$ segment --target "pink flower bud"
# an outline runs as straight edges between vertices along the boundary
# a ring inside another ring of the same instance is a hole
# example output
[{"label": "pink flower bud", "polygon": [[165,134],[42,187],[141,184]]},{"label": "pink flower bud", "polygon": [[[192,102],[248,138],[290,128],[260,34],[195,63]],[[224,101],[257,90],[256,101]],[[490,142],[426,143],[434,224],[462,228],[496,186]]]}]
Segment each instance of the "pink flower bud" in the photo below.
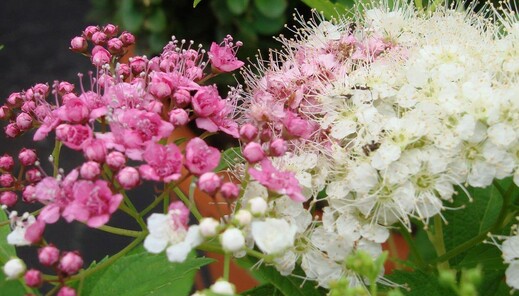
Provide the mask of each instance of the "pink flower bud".
[{"label": "pink flower bud", "polygon": [[140,73],[145,71],[146,69],[147,64],[148,60],[144,57],[140,56],[135,56],[137,57],[130,58],[130,68],[132,72],[135,76],[139,75]]},{"label": "pink flower bud", "polygon": [[77,36],[72,39],[70,43],[70,49],[75,52],[82,53],[86,52],[87,48],[88,48],[88,44],[85,38]]},{"label": "pink flower bud", "polygon": [[25,283],[30,287],[39,287],[42,283],[42,275],[40,271],[35,269],[31,269],[27,271],[24,276]]},{"label": "pink flower bud", "polygon": [[8,207],[11,207],[15,205],[17,201],[18,197],[17,197],[16,193],[15,193],[11,191],[3,191],[5,192],[0,193],[0,204],[5,205]]},{"label": "pink flower bud", "polygon": [[264,157],[265,159],[265,154],[260,144],[259,144],[255,142],[251,142],[247,144],[243,150],[243,155],[248,162],[251,163],[255,163],[261,161]]},{"label": "pink flower bud", "polygon": [[30,149],[22,148],[18,155],[18,158],[21,164],[25,166],[29,166],[34,165],[34,164],[37,160],[37,156],[34,150]]},{"label": "pink flower bud", "polygon": [[257,137],[258,133],[258,129],[253,125],[249,123],[247,123],[240,128],[240,136],[242,140],[246,142],[250,142],[254,140]]},{"label": "pink flower bud", "polygon": [[171,91],[172,91],[170,87],[167,83],[163,82],[152,82],[150,85],[150,93],[158,99],[161,100],[171,95]]},{"label": "pink flower bud", "polygon": [[58,92],[61,96],[62,95],[73,92],[75,87],[74,86],[74,85],[68,82],[64,81],[63,81],[59,83],[58,88]]},{"label": "pink flower bud", "polygon": [[263,128],[260,133],[259,136],[261,142],[268,142],[270,141],[272,137],[272,133],[270,129],[268,128]]},{"label": "pink flower bud", "polygon": [[13,158],[9,155],[8,154],[4,154],[4,155],[0,157],[0,169],[4,170],[9,171],[14,167],[14,162]]},{"label": "pink flower bud", "polygon": [[174,109],[169,112],[169,121],[175,126],[182,126],[188,123],[189,119],[188,113],[183,109],[177,108],[179,109]]},{"label": "pink flower bud", "polygon": [[100,67],[110,62],[111,56],[111,55],[106,49],[101,46],[98,45],[93,48],[91,60],[93,65]]},{"label": "pink flower bud", "polygon": [[140,178],[138,170],[133,167],[126,167],[121,170],[120,170],[116,176],[117,181],[118,181],[125,190],[127,190],[131,189],[135,187],[139,184],[140,180]]},{"label": "pink flower bud", "polygon": [[92,139],[85,141],[85,142],[83,146],[83,152],[85,157],[89,160],[99,162],[99,163],[104,162],[106,157],[107,151],[104,141],[97,139]]},{"label": "pink flower bud", "polygon": [[80,170],[80,174],[82,178],[89,180],[95,179],[96,177],[100,175],[101,171],[101,169],[99,163],[92,161],[88,161],[81,166]]},{"label": "pink flower bud", "polygon": [[109,153],[106,157],[106,162],[109,167],[113,170],[118,170],[124,166],[126,162],[126,157],[121,152],[116,151]]},{"label": "pink flower bud", "polygon": [[57,294],[57,296],[75,296],[77,295],[75,290],[73,288],[65,286],[63,286],[59,291]]},{"label": "pink flower bud", "polygon": [[135,39],[134,35],[128,32],[124,31],[125,32],[122,32],[119,38],[123,43],[126,46],[132,45],[135,43]]},{"label": "pink flower bud", "polygon": [[76,252],[66,252],[61,258],[59,263],[58,268],[65,273],[70,275],[75,273],[79,271],[82,267],[83,263],[83,260],[80,255]]},{"label": "pink flower bud", "polygon": [[116,72],[118,76],[123,76],[123,80],[124,79],[128,77],[129,77],[130,73],[130,66],[129,68],[128,64],[119,64],[116,69]]},{"label": "pink flower bud", "polygon": [[188,105],[191,101],[191,95],[189,91],[185,89],[180,89],[176,91],[175,91],[173,95],[173,100],[175,104],[179,107],[183,107]]},{"label": "pink flower bud", "polygon": [[14,183],[15,179],[14,178],[11,174],[7,173],[0,175],[0,186],[5,187],[11,187]]},{"label": "pink flower bud", "polygon": [[21,110],[26,113],[31,113],[36,107],[36,103],[33,101],[27,101],[23,103],[21,107]]},{"label": "pink flower bud", "polygon": [[35,95],[38,94],[42,97],[44,98],[45,97],[49,94],[49,85],[44,83],[39,83],[37,84],[36,84],[31,88]]},{"label": "pink flower bud", "polygon": [[24,112],[23,112],[19,114],[16,119],[16,123],[20,130],[26,130],[32,127],[32,123],[33,121],[32,117],[28,114]]},{"label": "pink flower bud", "polygon": [[233,199],[238,197],[239,195],[239,189],[237,185],[231,182],[226,182],[221,186],[220,191],[220,192],[224,198],[229,199]]},{"label": "pink flower bud", "polygon": [[211,195],[213,195],[220,188],[222,181],[220,177],[216,174],[212,172],[208,172],[201,175],[198,181],[198,188],[203,191]]},{"label": "pink flower bud", "polygon": [[31,183],[35,183],[41,180],[42,178],[41,172],[38,169],[34,168],[29,170],[25,173],[25,177],[27,181]]},{"label": "pink flower bud", "polygon": [[0,120],[5,120],[9,118],[11,114],[10,108],[4,105],[0,107]]},{"label": "pink flower bud", "polygon": [[314,130],[314,127],[311,122],[310,122],[305,119],[300,118],[296,115],[288,111],[287,114],[283,121],[283,123],[286,132],[285,136],[290,139],[291,138],[298,138],[298,137],[306,139],[310,137],[310,136]]},{"label": "pink flower bud", "polygon": [[117,38],[113,38],[109,40],[107,46],[109,52],[116,55],[124,53],[123,52],[124,46],[121,40]]},{"label": "pink flower bud", "polygon": [[4,131],[7,137],[13,138],[18,136],[21,132],[19,128],[16,124],[17,123],[11,123],[6,126]]},{"label": "pink flower bud", "polygon": [[273,156],[282,156],[287,150],[287,146],[286,142],[282,139],[276,139],[273,141],[271,141],[269,149],[270,154]]},{"label": "pink flower bud", "polygon": [[6,101],[7,101],[8,105],[9,105],[12,107],[19,107],[23,102],[23,98],[21,93],[19,92],[15,92],[10,94]]},{"label": "pink flower bud", "polygon": [[91,39],[93,34],[99,31],[99,27],[95,26],[87,26],[83,32],[83,36],[88,40],[90,40]]},{"label": "pink flower bud", "polygon": [[91,39],[94,44],[98,45],[102,45],[106,44],[106,43],[108,39],[107,35],[105,33],[98,31],[100,32],[96,32],[93,34]]},{"label": "pink flower bud", "polygon": [[38,250],[38,258],[40,263],[45,266],[51,266],[58,262],[59,258],[59,254],[60,252],[56,247],[52,245],[48,245],[48,246],[43,247]]},{"label": "pink flower bud", "polygon": [[22,193],[22,200],[27,203],[32,203],[36,201],[37,199],[35,195],[36,189],[35,191],[35,186],[31,185],[29,185],[25,187]]},{"label": "pink flower bud", "polygon": [[111,37],[112,36],[116,35],[118,32],[118,26],[112,24],[108,24],[104,26],[103,29],[102,29],[105,34]]}]

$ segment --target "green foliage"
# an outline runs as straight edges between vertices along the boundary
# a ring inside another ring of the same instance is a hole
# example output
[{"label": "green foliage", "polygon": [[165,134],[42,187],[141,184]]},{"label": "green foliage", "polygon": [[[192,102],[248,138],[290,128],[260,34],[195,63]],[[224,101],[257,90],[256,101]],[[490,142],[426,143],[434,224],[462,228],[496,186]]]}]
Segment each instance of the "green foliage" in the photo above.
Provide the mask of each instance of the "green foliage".
[{"label": "green foliage", "polygon": [[28,292],[20,280],[6,280],[4,273],[0,271],[0,295],[24,295]]},{"label": "green foliage", "polygon": [[[10,232],[10,228],[8,224],[7,225],[1,226],[0,227],[0,264],[4,264],[6,262],[12,257],[16,257],[16,252],[14,246],[8,244],[7,241],[7,236]],[[6,211],[0,210],[0,223],[8,221],[8,218],[5,212]]]},{"label": "green foliage", "polygon": [[84,287],[81,295],[146,295],[150,294],[157,295],[189,295],[194,281],[195,272],[201,267],[214,261],[208,258],[195,258],[191,255],[184,263],[170,263],[164,254],[155,255],[144,252],[137,251],[126,256],[118,260],[106,269],[87,278],[82,285]]},{"label": "green foliage", "polygon": [[387,276],[386,277],[390,280],[396,283],[400,284],[404,284],[406,288],[405,295],[414,296],[414,295],[419,296],[427,295],[428,296],[455,296],[454,292],[446,288],[441,286],[439,282],[437,277],[432,273],[426,273],[422,271],[418,270],[412,271],[402,271],[398,270]]},{"label": "green foliage", "polygon": [[235,147],[227,149],[221,155],[220,163],[218,165],[215,169],[216,173],[224,170],[235,165],[236,164],[244,162],[244,159],[241,153],[241,151],[240,147]]},{"label": "green foliage", "polygon": [[333,2],[329,0],[301,0],[310,7],[315,8],[319,12],[323,13],[323,14],[328,20],[339,15],[344,14],[347,10],[347,8],[353,6],[353,1],[343,1]]}]

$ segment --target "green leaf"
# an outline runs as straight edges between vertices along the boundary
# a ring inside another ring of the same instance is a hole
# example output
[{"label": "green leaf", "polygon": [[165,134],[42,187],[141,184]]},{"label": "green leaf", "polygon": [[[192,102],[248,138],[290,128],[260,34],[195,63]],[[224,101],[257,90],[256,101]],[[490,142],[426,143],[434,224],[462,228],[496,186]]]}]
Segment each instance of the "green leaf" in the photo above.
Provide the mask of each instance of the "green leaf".
[{"label": "green leaf", "polygon": [[253,13],[253,20],[252,25],[256,32],[260,34],[267,35],[272,35],[279,32],[284,26],[286,22],[286,18],[284,14],[280,15],[279,17],[273,18],[266,17],[259,13]]},{"label": "green leaf", "polygon": [[144,21],[144,14],[138,9],[134,6],[134,0],[123,0],[119,11],[123,27],[129,31],[131,31],[135,33],[140,31],[142,25]]},{"label": "green leaf", "polygon": [[202,1],[200,0],[194,0],[193,4],[193,8],[197,8],[195,7]]},{"label": "green leaf", "polygon": [[[259,268],[251,268],[257,263],[257,259],[250,257],[244,257],[237,260],[237,264],[251,271],[252,275],[259,281],[263,283],[269,283],[277,289],[280,293],[280,295],[291,296],[322,296],[321,290],[320,290],[315,287],[315,283],[291,276],[283,276],[272,266],[263,265]],[[300,270],[296,270],[295,273],[300,272]],[[272,294],[263,294],[267,296]]]},{"label": "green leaf", "polygon": [[279,17],[284,14],[285,11],[287,7],[287,0],[254,0],[255,5],[258,10],[265,16],[271,18],[275,18]]},{"label": "green leaf", "polygon": [[146,28],[147,28],[152,32],[162,32],[164,31],[166,27],[167,19],[166,15],[163,9],[159,7],[159,8],[155,9],[151,15],[150,15],[145,24]]},{"label": "green leaf", "polygon": [[246,9],[248,5],[249,1],[250,0],[226,0],[228,8],[233,14],[238,15],[242,14]]},{"label": "green leaf", "polygon": [[121,258],[108,268],[94,285],[89,295],[114,295],[137,296],[154,294],[154,296],[167,295],[189,295],[193,284],[195,272],[201,267],[213,261],[211,258],[194,258],[191,256],[182,263],[172,263],[168,261],[164,253],[157,255],[146,253],[139,253]]},{"label": "green leaf", "polygon": [[264,284],[252,289],[246,291],[241,293],[241,295],[246,296],[261,296],[268,295],[275,296],[279,295],[280,296],[282,295],[273,285],[269,284]]},{"label": "green leaf", "polygon": [[241,153],[241,149],[238,147],[234,147],[226,150],[221,154],[221,159],[219,164],[214,171],[219,172],[233,166],[234,165],[240,163],[244,161],[244,159]]},{"label": "green leaf", "polygon": [[344,5],[340,3],[332,3],[331,1],[327,0],[303,0],[301,1],[310,7],[315,8],[318,12],[322,12],[326,19],[331,19],[340,15],[343,15],[347,9],[347,6]]},{"label": "green leaf", "polygon": [[434,274],[428,274],[418,270],[413,271],[413,272],[395,271],[392,274],[386,275],[386,278],[398,284],[405,285],[410,289],[408,291],[404,291],[404,295],[415,296],[452,296],[456,295],[454,292],[441,286],[438,281]]},{"label": "green leaf", "polygon": [[1,51],[4,47],[4,45],[0,45],[0,49]]},{"label": "green leaf", "polygon": [[0,295],[24,295],[28,292],[24,287],[20,280],[6,280],[5,276],[3,272],[0,272]]},{"label": "green leaf", "polygon": [[[6,262],[12,257],[16,257],[16,251],[14,247],[14,246],[8,244],[7,241],[7,235],[11,232],[9,224],[5,225],[0,227],[0,264],[2,264]],[[7,221],[8,221],[8,218],[5,212],[6,211],[0,210],[0,223]]]}]

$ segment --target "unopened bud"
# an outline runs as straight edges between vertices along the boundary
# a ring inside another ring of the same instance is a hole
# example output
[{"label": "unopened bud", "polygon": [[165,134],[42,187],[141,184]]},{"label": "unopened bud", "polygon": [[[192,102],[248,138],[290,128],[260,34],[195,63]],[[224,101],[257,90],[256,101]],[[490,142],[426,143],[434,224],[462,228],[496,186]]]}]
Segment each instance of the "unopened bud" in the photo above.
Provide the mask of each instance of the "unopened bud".
[{"label": "unopened bud", "polygon": [[200,232],[203,237],[212,237],[216,235],[217,231],[217,227],[219,226],[219,222],[213,218],[208,217],[210,218],[204,218],[200,221],[199,228]]},{"label": "unopened bud", "polygon": [[26,269],[26,265],[25,264],[21,259],[17,258],[13,258],[6,262],[3,268],[3,270],[8,280],[12,280],[20,278],[24,273]]}]

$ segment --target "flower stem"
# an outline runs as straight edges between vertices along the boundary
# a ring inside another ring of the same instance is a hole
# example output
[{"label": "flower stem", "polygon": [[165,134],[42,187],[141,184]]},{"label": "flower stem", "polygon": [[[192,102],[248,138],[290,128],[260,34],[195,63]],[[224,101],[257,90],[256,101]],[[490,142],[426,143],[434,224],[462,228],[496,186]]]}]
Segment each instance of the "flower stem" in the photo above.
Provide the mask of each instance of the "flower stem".
[{"label": "flower stem", "polygon": [[53,162],[53,176],[56,177],[58,173],[59,169],[60,151],[61,151],[62,143],[56,139],[55,144],[52,154]]},{"label": "flower stem", "polygon": [[[436,251],[438,257],[440,257],[446,253],[445,242],[444,244],[443,227],[442,221],[440,215],[436,215],[434,218],[434,233],[428,230],[427,233],[428,237]],[[438,263],[438,269],[449,269],[449,263],[447,259],[446,261]]]},{"label": "flower stem", "polygon": [[189,198],[185,195],[179,187],[175,187],[173,190],[178,197],[188,206],[188,208],[198,221],[200,221],[203,217],[197,208],[195,203]]},{"label": "flower stem", "polygon": [[230,265],[231,253],[227,252],[224,255],[224,262],[223,276],[224,280],[229,281]]},{"label": "flower stem", "polygon": [[110,233],[119,235],[124,236],[135,237],[139,237],[142,233],[142,231],[137,231],[120,228],[106,225],[104,225],[97,228],[97,229]]}]

